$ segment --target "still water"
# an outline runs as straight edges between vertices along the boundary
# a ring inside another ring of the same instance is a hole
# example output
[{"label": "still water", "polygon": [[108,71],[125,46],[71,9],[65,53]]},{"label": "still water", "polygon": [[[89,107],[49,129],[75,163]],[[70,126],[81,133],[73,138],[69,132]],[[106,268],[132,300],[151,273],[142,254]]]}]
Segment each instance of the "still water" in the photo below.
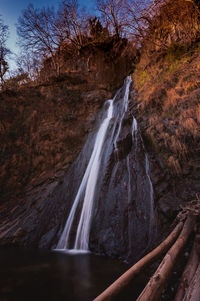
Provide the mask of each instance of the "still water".
[{"label": "still water", "polygon": [[[17,300],[23,301],[24,300],[49,300],[86,301],[90,301],[100,293],[110,284],[124,272],[127,270],[128,266],[120,261],[101,256],[97,256],[90,254],[69,254],[57,252],[47,252],[2,248],[0,251],[0,301]],[[133,292],[131,300],[133,300]]]}]

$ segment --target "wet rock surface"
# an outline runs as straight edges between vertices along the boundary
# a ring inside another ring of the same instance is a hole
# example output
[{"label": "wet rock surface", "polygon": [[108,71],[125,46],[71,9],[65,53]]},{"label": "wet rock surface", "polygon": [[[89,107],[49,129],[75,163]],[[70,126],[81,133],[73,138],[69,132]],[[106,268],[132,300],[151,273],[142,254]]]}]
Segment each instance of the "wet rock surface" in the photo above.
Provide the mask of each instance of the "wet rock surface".
[{"label": "wet rock surface", "polygon": [[[134,142],[131,147],[126,148],[126,144],[124,144],[123,154],[126,153],[127,155],[122,157],[116,153],[111,154],[114,158],[108,169],[106,176],[102,181],[102,187],[97,205],[95,207],[90,242],[90,246],[93,251],[107,254],[110,256],[119,257],[130,262],[137,260],[150,247],[154,237],[153,233],[154,225],[154,215],[151,211],[150,198],[150,189],[147,177],[145,162],[145,152],[140,135],[138,133],[137,142],[137,146]],[[121,154],[122,149],[119,149]]]}]

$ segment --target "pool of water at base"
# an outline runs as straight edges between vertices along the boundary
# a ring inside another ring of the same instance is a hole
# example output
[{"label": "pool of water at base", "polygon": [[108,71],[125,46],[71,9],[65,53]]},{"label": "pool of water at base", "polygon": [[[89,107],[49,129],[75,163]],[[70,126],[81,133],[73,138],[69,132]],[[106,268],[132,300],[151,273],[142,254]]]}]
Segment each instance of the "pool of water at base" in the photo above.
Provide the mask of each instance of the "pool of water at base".
[{"label": "pool of water at base", "polygon": [[[20,300],[33,301],[46,300],[50,301],[53,300],[57,301],[61,300],[72,301],[91,301],[124,272],[130,267],[124,263],[117,260],[102,256],[97,256],[90,253],[80,254],[57,252],[16,249],[10,248],[0,248],[0,301]],[[131,293],[130,300],[135,300],[139,284],[135,284],[127,294]],[[123,295],[118,300],[129,301],[129,296]]]}]

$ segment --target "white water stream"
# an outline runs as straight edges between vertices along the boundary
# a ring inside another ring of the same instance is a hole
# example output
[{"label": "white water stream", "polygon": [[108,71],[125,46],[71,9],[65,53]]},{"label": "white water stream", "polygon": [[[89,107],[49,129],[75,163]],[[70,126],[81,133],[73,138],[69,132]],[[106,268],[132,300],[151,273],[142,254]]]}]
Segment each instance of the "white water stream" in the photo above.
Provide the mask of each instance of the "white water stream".
[{"label": "white water stream", "polygon": [[109,123],[113,116],[113,103],[114,99],[107,101],[109,105],[108,108],[106,117],[103,121],[101,125],[97,134],[93,151],[89,162],[81,183],[68,218],[63,232],[56,249],[69,249],[69,237],[78,205],[81,198],[84,193],[84,199],[81,213],[77,229],[74,245],[74,250],[88,250],[89,233],[92,213],[93,203],[94,194],[97,182],[101,158],[102,149]]}]

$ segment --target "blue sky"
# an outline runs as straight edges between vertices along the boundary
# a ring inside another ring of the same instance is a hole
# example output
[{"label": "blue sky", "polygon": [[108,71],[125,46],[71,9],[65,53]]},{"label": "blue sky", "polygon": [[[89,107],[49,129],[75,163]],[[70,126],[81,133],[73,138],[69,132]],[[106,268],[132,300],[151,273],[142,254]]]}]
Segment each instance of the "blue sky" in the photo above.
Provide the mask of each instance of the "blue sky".
[{"label": "blue sky", "polygon": [[[9,38],[7,45],[10,50],[14,53],[18,53],[18,48],[16,44],[17,40],[17,37],[15,25],[21,13],[21,11],[27,7],[29,3],[33,3],[35,7],[50,6],[54,6],[56,7],[60,1],[58,0],[6,0],[0,0],[0,14],[5,24],[9,26],[10,35]],[[94,6],[95,0],[78,0],[81,6],[85,6],[89,8],[90,11],[94,10]],[[13,61],[9,61],[12,68],[14,67]]]}]

